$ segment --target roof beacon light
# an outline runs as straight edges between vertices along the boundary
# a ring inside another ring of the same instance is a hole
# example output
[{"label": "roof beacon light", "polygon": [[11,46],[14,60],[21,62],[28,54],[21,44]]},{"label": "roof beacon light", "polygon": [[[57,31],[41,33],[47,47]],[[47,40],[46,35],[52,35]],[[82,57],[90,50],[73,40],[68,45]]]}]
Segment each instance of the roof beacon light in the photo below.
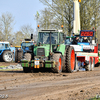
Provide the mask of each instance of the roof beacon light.
[{"label": "roof beacon light", "polygon": [[61,28],[63,28],[63,25],[61,25]]},{"label": "roof beacon light", "polygon": [[80,2],[81,2],[81,0],[77,0]]},{"label": "roof beacon light", "polygon": [[38,25],[37,27],[39,28],[41,26]]}]

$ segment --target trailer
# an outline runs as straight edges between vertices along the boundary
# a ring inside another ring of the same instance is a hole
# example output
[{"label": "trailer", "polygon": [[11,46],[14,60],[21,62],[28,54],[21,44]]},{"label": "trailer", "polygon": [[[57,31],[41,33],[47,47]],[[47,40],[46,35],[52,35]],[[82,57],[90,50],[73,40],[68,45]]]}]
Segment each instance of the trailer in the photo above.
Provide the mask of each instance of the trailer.
[{"label": "trailer", "polygon": [[[98,53],[98,47],[97,40],[95,38],[95,31],[91,30],[84,30],[80,31],[79,39],[80,37],[80,42],[76,42],[78,43],[75,45],[72,44],[73,40],[73,38],[77,37],[78,36],[72,37],[67,37],[65,41],[66,45],[70,45],[70,46],[74,47],[76,58],[75,70],[79,70],[81,68],[85,68],[86,71],[90,71],[94,70],[95,64],[97,64],[99,60]],[[84,37],[87,37],[88,41],[89,42],[82,42]]]}]

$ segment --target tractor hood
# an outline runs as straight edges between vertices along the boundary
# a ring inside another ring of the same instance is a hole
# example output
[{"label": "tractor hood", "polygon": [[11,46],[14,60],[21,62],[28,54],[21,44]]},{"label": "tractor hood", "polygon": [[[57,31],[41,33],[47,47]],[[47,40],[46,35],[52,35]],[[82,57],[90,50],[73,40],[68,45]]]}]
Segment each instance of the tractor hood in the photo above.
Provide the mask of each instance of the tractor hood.
[{"label": "tractor hood", "polygon": [[36,56],[44,57],[48,57],[49,55],[49,53],[50,45],[44,45],[42,46],[38,46],[36,49]]}]

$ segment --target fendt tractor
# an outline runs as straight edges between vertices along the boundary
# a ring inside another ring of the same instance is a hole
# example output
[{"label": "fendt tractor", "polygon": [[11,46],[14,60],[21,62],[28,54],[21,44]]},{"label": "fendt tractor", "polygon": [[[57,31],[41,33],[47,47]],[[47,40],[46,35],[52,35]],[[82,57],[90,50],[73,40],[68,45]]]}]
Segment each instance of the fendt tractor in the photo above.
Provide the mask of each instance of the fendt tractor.
[{"label": "fendt tractor", "polygon": [[46,68],[50,69],[54,72],[59,73],[63,71],[69,72],[73,72],[75,64],[75,55],[74,48],[70,46],[65,45],[64,42],[64,41],[66,37],[62,31],[63,30],[40,30],[38,33],[38,38],[37,45],[34,45],[33,54],[34,52],[34,58],[32,54],[28,53],[27,52],[25,56],[24,54],[24,59],[21,60],[21,64],[23,68],[24,73],[25,72],[27,72],[31,69],[34,72],[38,70],[36,69],[43,69],[41,68],[45,69],[43,68],[47,69]]}]

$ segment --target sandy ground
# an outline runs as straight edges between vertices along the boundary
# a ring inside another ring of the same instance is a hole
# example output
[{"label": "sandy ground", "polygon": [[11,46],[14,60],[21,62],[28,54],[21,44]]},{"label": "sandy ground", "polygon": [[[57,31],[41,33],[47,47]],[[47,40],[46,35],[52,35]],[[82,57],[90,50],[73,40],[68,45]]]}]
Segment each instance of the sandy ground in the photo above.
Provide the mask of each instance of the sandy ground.
[{"label": "sandy ground", "polygon": [[0,62],[0,66],[4,66],[5,67],[11,65],[17,65],[19,63],[10,63]]},{"label": "sandy ground", "polygon": [[63,73],[59,74],[50,72],[29,73],[23,73],[23,71],[22,70],[18,71],[4,71],[0,72],[0,95],[8,95],[8,98],[4,99],[0,98],[0,100],[86,100],[91,98],[97,95],[98,93],[100,96],[100,67],[95,67],[94,71],[84,71],[69,73]]}]

